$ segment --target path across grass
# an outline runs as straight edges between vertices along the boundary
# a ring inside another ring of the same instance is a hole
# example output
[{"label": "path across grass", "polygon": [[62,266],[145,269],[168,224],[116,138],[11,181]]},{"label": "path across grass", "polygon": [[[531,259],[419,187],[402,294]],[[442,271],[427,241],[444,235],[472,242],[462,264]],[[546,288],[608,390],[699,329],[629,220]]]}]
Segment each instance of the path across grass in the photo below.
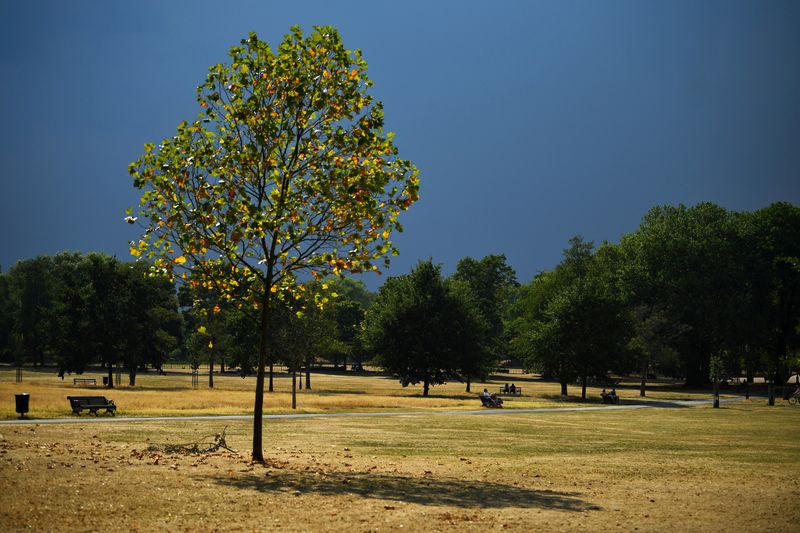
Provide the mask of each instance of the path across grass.
[{"label": "path across grass", "polygon": [[[631,404],[600,406],[521,409],[494,409],[460,410],[384,412],[332,413],[313,413],[266,415],[262,418],[268,420],[345,417],[375,417],[398,416],[443,415],[504,415],[534,413],[542,413],[588,411],[602,411],[651,408],[685,408],[711,404],[713,400],[709,399],[694,399],[692,400],[673,400]],[[252,419],[252,415],[202,415],[196,416],[134,417],[112,417],[108,416],[88,417],[2,420],[0,425],[29,424],[66,424],[84,422],[98,423],[109,422],[138,422],[180,420],[247,420]],[[745,397],[720,398],[720,403],[743,401]]]}]

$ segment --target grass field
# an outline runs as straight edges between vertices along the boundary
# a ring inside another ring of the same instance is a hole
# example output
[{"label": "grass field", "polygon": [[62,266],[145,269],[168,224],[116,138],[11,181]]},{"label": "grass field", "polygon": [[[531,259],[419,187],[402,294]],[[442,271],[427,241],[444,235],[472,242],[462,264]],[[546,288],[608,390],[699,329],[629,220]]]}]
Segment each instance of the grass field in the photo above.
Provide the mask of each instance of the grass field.
[{"label": "grass field", "polygon": [[[712,409],[708,407],[581,412],[520,413],[497,416],[462,415],[300,419],[268,421],[264,429],[268,465],[252,465],[247,458],[251,439],[249,422],[185,421],[0,426],[0,531],[42,530],[233,531],[241,530],[338,531],[797,531],[800,515],[796,501],[800,488],[800,408],[783,403],[769,408],[761,398]],[[227,442],[237,453],[225,451],[199,456],[147,452],[148,444],[187,443],[223,430],[227,423]]]},{"label": "grass field", "polygon": [[[215,388],[209,390],[207,376],[201,375],[198,390],[192,389],[189,371],[172,370],[162,377],[153,373],[140,374],[135,387],[126,386],[127,376],[122,374],[123,384],[109,391],[100,385],[96,387],[74,386],[70,375],[61,381],[52,369],[40,371],[25,370],[22,383],[14,383],[14,368],[0,368],[0,419],[16,418],[14,399],[15,393],[26,392],[30,394],[30,418],[72,417],[66,395],[104,395],[115,400],[120,416],[235,415],[252,413],[255,377],[244,378],[229,374],[215,376]],[[528,374],[497,374],[488,382],[473,383],[471,393],[466,393],[464,383],[453,383],[432,387],[429,398],[421,397],[422,386],[402,388],[396,379],[375,375],[331,373],[312,373],[312,389],[298,391],[298,406],[296,412],[291,409],[291,378],[285,373],[277,373],[275,380],[275,392],[265,396],[265,413],[366,411],[385,410],[474,409],[480,406],[476,395],[485,387],[494,392],[504,383],[514,383],[524,389],[522,397],[506,398],[506,408],[527,408],[581,405],[579,387],[570,387],[570,401],[561,401],[559,385]],[[647,395],[649,400],[676,398],[709,398],[709,391],[689,391],[666,382],[654,384]],[[640,401],[637,385],[632,381],[618,389],[623,401]],[[587,392],[587,404],[598,404],[600,387],[590,387]],[[80,377],[93,377],[102,385],[103,374],[89,372]]]}]

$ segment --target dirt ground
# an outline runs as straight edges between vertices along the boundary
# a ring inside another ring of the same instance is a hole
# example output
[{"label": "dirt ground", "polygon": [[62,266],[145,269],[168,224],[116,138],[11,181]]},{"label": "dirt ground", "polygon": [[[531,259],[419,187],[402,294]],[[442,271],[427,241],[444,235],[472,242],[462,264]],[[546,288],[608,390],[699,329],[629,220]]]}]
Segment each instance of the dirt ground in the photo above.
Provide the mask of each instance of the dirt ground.
[{"label": "dirt ground", "polygon": [[[298,531],[569,531],[797,531],[800,515],[796,502],[800,487],[800,407],[764,407],[760,401],[720,409],[700,408],[488,416],[426,416],[316,419],[269,421],[265,427],[266,466],[248,460],[251,438],[249,422],[182,421],[0,426],[0,530],[79,531],[240,531],[275,530]],[[229,448],[202,455],[164,453],[164,445],[195,442],[224,430]]]}]

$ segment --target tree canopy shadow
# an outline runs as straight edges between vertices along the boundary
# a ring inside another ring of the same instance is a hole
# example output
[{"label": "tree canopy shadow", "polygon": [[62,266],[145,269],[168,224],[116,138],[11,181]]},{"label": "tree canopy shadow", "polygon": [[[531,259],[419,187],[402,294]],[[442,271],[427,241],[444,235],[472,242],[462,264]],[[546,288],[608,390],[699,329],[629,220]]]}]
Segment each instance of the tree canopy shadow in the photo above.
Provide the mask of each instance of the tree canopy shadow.
[{"label": "tree canopy shadow", "polygon": [[602,509],[579,498],[577,493],[530,489],[496,482],[466,481],[453,478],[437,478],[430,475],[419,477],[369,472],[327,472],[295,470],[270,470],[262,474],[251,473],[245,476],[234,476],[216,475],[211,478],[214,482],[225,486],[268,493],[295,492],[325,495],[356,495],[361,497],[426,505],[439,505],[463,508],[477,507],[484,508],[499,508],[514,507],[552,509],[577,512]]}]

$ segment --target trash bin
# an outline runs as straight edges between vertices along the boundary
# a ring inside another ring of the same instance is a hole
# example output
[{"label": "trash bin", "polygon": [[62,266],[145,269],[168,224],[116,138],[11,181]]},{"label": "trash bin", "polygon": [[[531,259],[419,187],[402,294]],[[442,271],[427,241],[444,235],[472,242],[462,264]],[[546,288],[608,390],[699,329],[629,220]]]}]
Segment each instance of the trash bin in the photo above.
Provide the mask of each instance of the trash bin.
[{"label": "trash bin", "polygon": [[103,376],[103,385],[106,386],[108,385],[108,376]]},{"label": "trash bin", "polygon": [[29,393],[20,393],[15,395],[16,403],[16,412],[20,414],[19,418],[22,419],[25,417],[25,413],[29,412]]}]

